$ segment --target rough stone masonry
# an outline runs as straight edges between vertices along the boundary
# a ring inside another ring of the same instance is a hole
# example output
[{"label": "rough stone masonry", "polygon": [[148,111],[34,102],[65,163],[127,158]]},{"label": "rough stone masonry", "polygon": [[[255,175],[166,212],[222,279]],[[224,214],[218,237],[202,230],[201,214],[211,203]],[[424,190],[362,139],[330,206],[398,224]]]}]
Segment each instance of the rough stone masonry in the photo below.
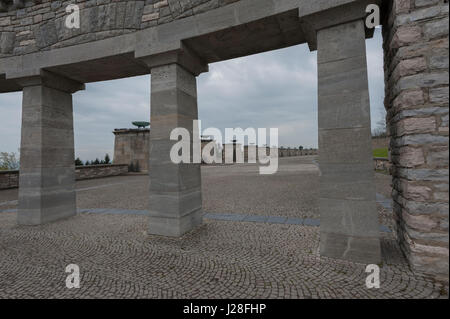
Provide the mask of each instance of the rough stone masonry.
[{"label": "rough stone masonry", "polygon": [[[58,112],[58,99],[64,101],[67,111],[58,113],[58,120],[72,128],[71,94],[87,83],[147,74],[153,70],[160,75],[152,83],[159,95],[151,94],[160,107],[169,102],[174,112],[165,114],[162,107],[158,109],[156,126],[162,132],[187,119],[192,120],[197,116],[195,76],[206,71],[210,63],[305,43],[327,59],[320,61],[319,83],[326,94],[319,97],[320,127],[334,131],[333,137],[338,141],[352,140],[340,134],[357,131],[361,140],[345,147],[350,160],[371,180],[369,170],[364,168],[369,159],[365,142],[371,145],[363,110],[369,109],[366,89],[364,36],[369,37],[372,30],[362,29],[366,5],[382,1],[358,0],[165,0],[156,1],[82,0],[66,1],[0,0],[0,92],[23,91],[27,100],[23,111],[37,109],[42,120],[49,120],[52,112]],[[400,244],[414,269],[448,283],[448,16],[448,0],[394,0],[383,2],[383,32],[385,56],[386,104],[389,125],[395,206]],[[30,153],[37,155],[46,171],[62,172],[57,180],[51,174],[41,174],[41,165],[24,158],[29,172],[19,181],[25,192],[21,200],[23,207],[33,213],[33,204],[40,203],[41,213],[51,213],[34,221],[56,220],[56,207],[67,207],[74,213],[72,194],[74,168],[68,160],[64,167],[54,168],[44,152],[58,144],[57,156],[65,160],[73,155],[73,133],[71,129],[62,130],[56,138],[47,127],[35,119],[34,127],[22,127]],[[163,216],[163,205],[153,205],[152,210],[160,219],[161,231],[165,227],[176,227],[170,232],[178,234],[199,223],[196,212],[201,210],[198,189],[199,170],[182,167],[169,167],[162,156],[154,158],[154,167],[165,167],[166,171],[153,175],[154,188],[151,195],[163,197],[165,184],[173,182],[174,196],[182,194],[192,209],[184,211],[174,206],[172,217]],[[364,211],[366,215],[356,215],[359,203],[354,198],[362,198],[369,208],[374,198],[363,189],[351,188],[353,182],[364,184],[360,179],[361,174],[348,174],[345,192],[331,182],[322,184],[335,189],[334,200],[353,204],[350,215],[362,218],[355,224],[358,234],[364,235],[361,229],[371,224],[371,209]],[[324,180],[337,180],[339,160],[344,160],[344,154],[338,153],[333,157],[333,143],[323,137],[319,157],[335,161],[333,170],[325,170]],[[81,29],[68,29],[63,26],[66,16],[65,7],[73,2],[80,6]],[[342,244],[354,236],[341,227],[339,237],[343,240],[331,254],[343,257]],[[355,91],[348,74],[359,68],[360,91]],[[347,118],[326,116],[335,112],[329,102],[336,100]],[[40,132],[47,138],[40,145],[34,143],[32,132]],[[169,147],[162,136],[152,135],[161,150]],[[356,49],[355,57],[339,41],[339,36]],[[189,91],[189,114],[182,113],[187,100],[181,97]],[[349,94],[334,94],[339,85]],[[340,209],[340,221],[344,221],[346,212]],[[334,231],[332,223],[325,223],[330,233]],[[322,217],[337,218],[330,211]],[[173,70],[168,76],[158,71]],[[25,125],[34,119],[25,116]],[[334,33],[336,38],[323,41]]]},{"label": "rough stone masonry", "polygon": [[393,163],[393,195],[398,237],[404,251],[414,269],[431,275],[448,283],[449,261],[449,108],[449,30],[448,1],[440,0],[394,0],[386,10],[383,25],[386,88],[385,105],[388,113],[387,118],[391,140],[390,145],[391,159]]},{"label": "rough stone masonry", "polygon": [[[197,14],[210,10],[238,1],[238,0],[159,0],[135,1],[99,0],[56,1],[44,0],[27,0],[15,1],[0,0],[0,57],[4,56],[19,55],[89,42],[132,32]],[[63,27],[67,14],[65,10],[67,5],[75,2],[81,8],[81,28],[71,30]]]}]

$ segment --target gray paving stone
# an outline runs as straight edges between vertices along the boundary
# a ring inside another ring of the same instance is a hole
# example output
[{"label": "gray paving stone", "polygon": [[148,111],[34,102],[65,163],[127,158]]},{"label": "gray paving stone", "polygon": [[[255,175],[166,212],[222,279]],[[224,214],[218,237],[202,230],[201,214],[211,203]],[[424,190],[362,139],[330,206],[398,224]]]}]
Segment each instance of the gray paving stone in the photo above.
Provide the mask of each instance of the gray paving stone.
[{"label": "gray paving stone", "polygon": [[[253,298],[263,299],[342,298],[360,299],[425,298],[442,298],[440,285],[412,272],[394,239],[382,239],[383,259],[381,289],[367,289],[364,284],[367,277],[365,265],[318,256],[319,227],[287,226],[280,224],[237,222],[206,219],[204,225],[194,232],[187,233],[182,239],[148,235],[147,228],[147,216],[127,214],[133,210],[111,209],[102,214],[82,213],[73,218],[58,221],[52,224],[30,227],[16,226],[17,213],[0,214],[0,243],[14,242],[14,245],[3,245],[0,251],[0,268],[9,275],[0,279],[0,298],[132,298],[224,299]],[[65,288],[65,266],[72,263],[79,264],[81,272],[80,288],[76,291]]]},{"label": "gray paving stone", "polygon": [[243,221],[248,222],[254,222],[263,223],[267,222],[268,217],[267,216],[251,215],[246,217],[245,217]]},{"label": "gray paving stone", "polygon": [[289,217],[289,219],[288,217],[285,223],[287,224],[296,225],[302,225],[304,221],[302,218]]},{"label": "gray paving stone", "polygon": [[0,210],[0,213],[17,213],[18,210],[16,209],[8,209],[4,210]]},{"label": "gray paving stone", "polygon": [[308,226],[312,226],[316,227],[320,226],[320,220],[318,219],[312,219],[308,218],[303,220],[303,225]]},{"label": "gray paving stone", "polygon": [[388,227],[384,225],[380,225],[380,231],[386,233],[392,233],[392,230]]},{"label": "gray paving stone", "polygon": [[273,216],[269,216],[266,222],[269,223],[284,224],[286,222],[287,218],[285,217]]},{"label": "gray paving stone", "polygon": [[390,210],[393,208],[393,204],[392,199],[389,199],[387,198],[383,195],[379,193],[376,193],[376,200],[378,204],[379,204],[386,209]]}]

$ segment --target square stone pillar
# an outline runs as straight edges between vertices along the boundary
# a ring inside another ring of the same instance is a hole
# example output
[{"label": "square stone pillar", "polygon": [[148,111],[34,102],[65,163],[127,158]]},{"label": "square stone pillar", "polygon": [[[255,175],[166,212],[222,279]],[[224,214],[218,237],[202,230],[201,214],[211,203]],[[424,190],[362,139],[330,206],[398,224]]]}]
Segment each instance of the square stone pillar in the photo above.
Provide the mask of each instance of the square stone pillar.
[{"label": "square stone pillar", "polygon": [[320,230],[320,253],[324,256],[369,264],[380,262],[379,222],[375,199],[375,190],[371,138],[370,106],[369,97],[365,39],[365,31],[363,19],[319,30],[317,34],[318,53],[319,153],[319,161],[321,173],[320,182],[320,198],[319,202],[321,223]]},{"label": "square stone pillar", "polygon": [[47,72],[42,72],[40,76],[36,76],[18,79],[17,81],[23,88],[22,117],[19,189],[18,223],[22,225],[39,225],[75,215],[76,211],[74,148],[72,93],[80,89],[84,89],[84,85]]},{"label": "square stone pillar", "polygon": [[[149,234],[178,237],[202,224],[202,217],[201,172],[199,163],[192,163],[193,149],[193,136],[194,132],[193,121],[198,119],[196,76],[205,69],[197,68],[200,64],[191,52],[186,49],[143,59],[151,69],[151,120],[149,169],[150,185],[149,208]],[[190,133],[190,151],[191,163],[173,163],[170,157],[171,148],[178,142],[170,139],[171,131],[176,128],[184,128]],[[197,129],[194,134],[199,134]]]}]

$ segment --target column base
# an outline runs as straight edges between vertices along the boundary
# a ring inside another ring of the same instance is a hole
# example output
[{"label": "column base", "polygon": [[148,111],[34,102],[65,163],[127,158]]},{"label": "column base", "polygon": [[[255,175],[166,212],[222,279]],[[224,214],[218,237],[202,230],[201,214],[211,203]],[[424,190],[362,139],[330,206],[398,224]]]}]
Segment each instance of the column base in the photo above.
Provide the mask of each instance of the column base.
[{"label": "column base", "polygon": [[358,237],[332,233],[321,232],[320,237],[320,252],[321,256],[337,259],[345,260],[358,263],[369,264],[377,264],[381,263],[381,254],[380,239],[377,237]]},{"label": "column base", "polygon": [[[76,204],[76,195],[74,191],[72,192],[53,194],[50,199],[49,197],[42,203],[40,208],[32,207],[38,205],[32,205],[32,201],[41,201],[43,200],[32,196],[24,196],[20,198],[17,221],[18,225],[29,226],[35,226],[45,224],[64,219],[77,215]],[[21,207],[21,205],[27,206],[29,207]],[[47,205],[50,207],[41,207]]]},{"label": "column base", "polygon": [[178,218],[164,217],[157,217],[153,216],[149,217],[149,229],[148,233],[152,235],[156,235],[174,237],[180,237],[194,229],[202,224],[203,220],[203,210],[199,209],[187,215]]}]

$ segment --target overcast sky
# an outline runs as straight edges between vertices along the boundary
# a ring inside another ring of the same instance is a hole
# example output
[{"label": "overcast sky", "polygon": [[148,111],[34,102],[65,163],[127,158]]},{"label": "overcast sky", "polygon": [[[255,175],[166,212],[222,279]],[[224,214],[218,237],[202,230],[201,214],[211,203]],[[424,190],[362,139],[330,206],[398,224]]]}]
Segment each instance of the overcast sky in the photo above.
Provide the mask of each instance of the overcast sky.
[{"label": "overcast sky", "polygon": [[[310,53],[307,44],[218,63],[210,64],[210,72],[201,75],[198,80],[199,114],[203,129],[216,126],[224,132],[225,127],[258,128],[266,128],[275,127],[279,129],[279,145],[289,147],[317,147],[317,68],[316,52]],[[91,84],[86,85],[86,90],[74,94],[75,154],[83,160],[103,158],[106,153],[113,155],[114,143],[113,128],[131,128],[131,121],[148,120],[150,116],[150,76],[132,78]],[[372,127],[383,117],[384,84],[382,43],[380,29],[376,29],[374,38],[367,41],[368,66],[371,101]],[[20,145],[21,105],[21,93],[16,93],[0,94],[0,151],[17,152]]]}]

